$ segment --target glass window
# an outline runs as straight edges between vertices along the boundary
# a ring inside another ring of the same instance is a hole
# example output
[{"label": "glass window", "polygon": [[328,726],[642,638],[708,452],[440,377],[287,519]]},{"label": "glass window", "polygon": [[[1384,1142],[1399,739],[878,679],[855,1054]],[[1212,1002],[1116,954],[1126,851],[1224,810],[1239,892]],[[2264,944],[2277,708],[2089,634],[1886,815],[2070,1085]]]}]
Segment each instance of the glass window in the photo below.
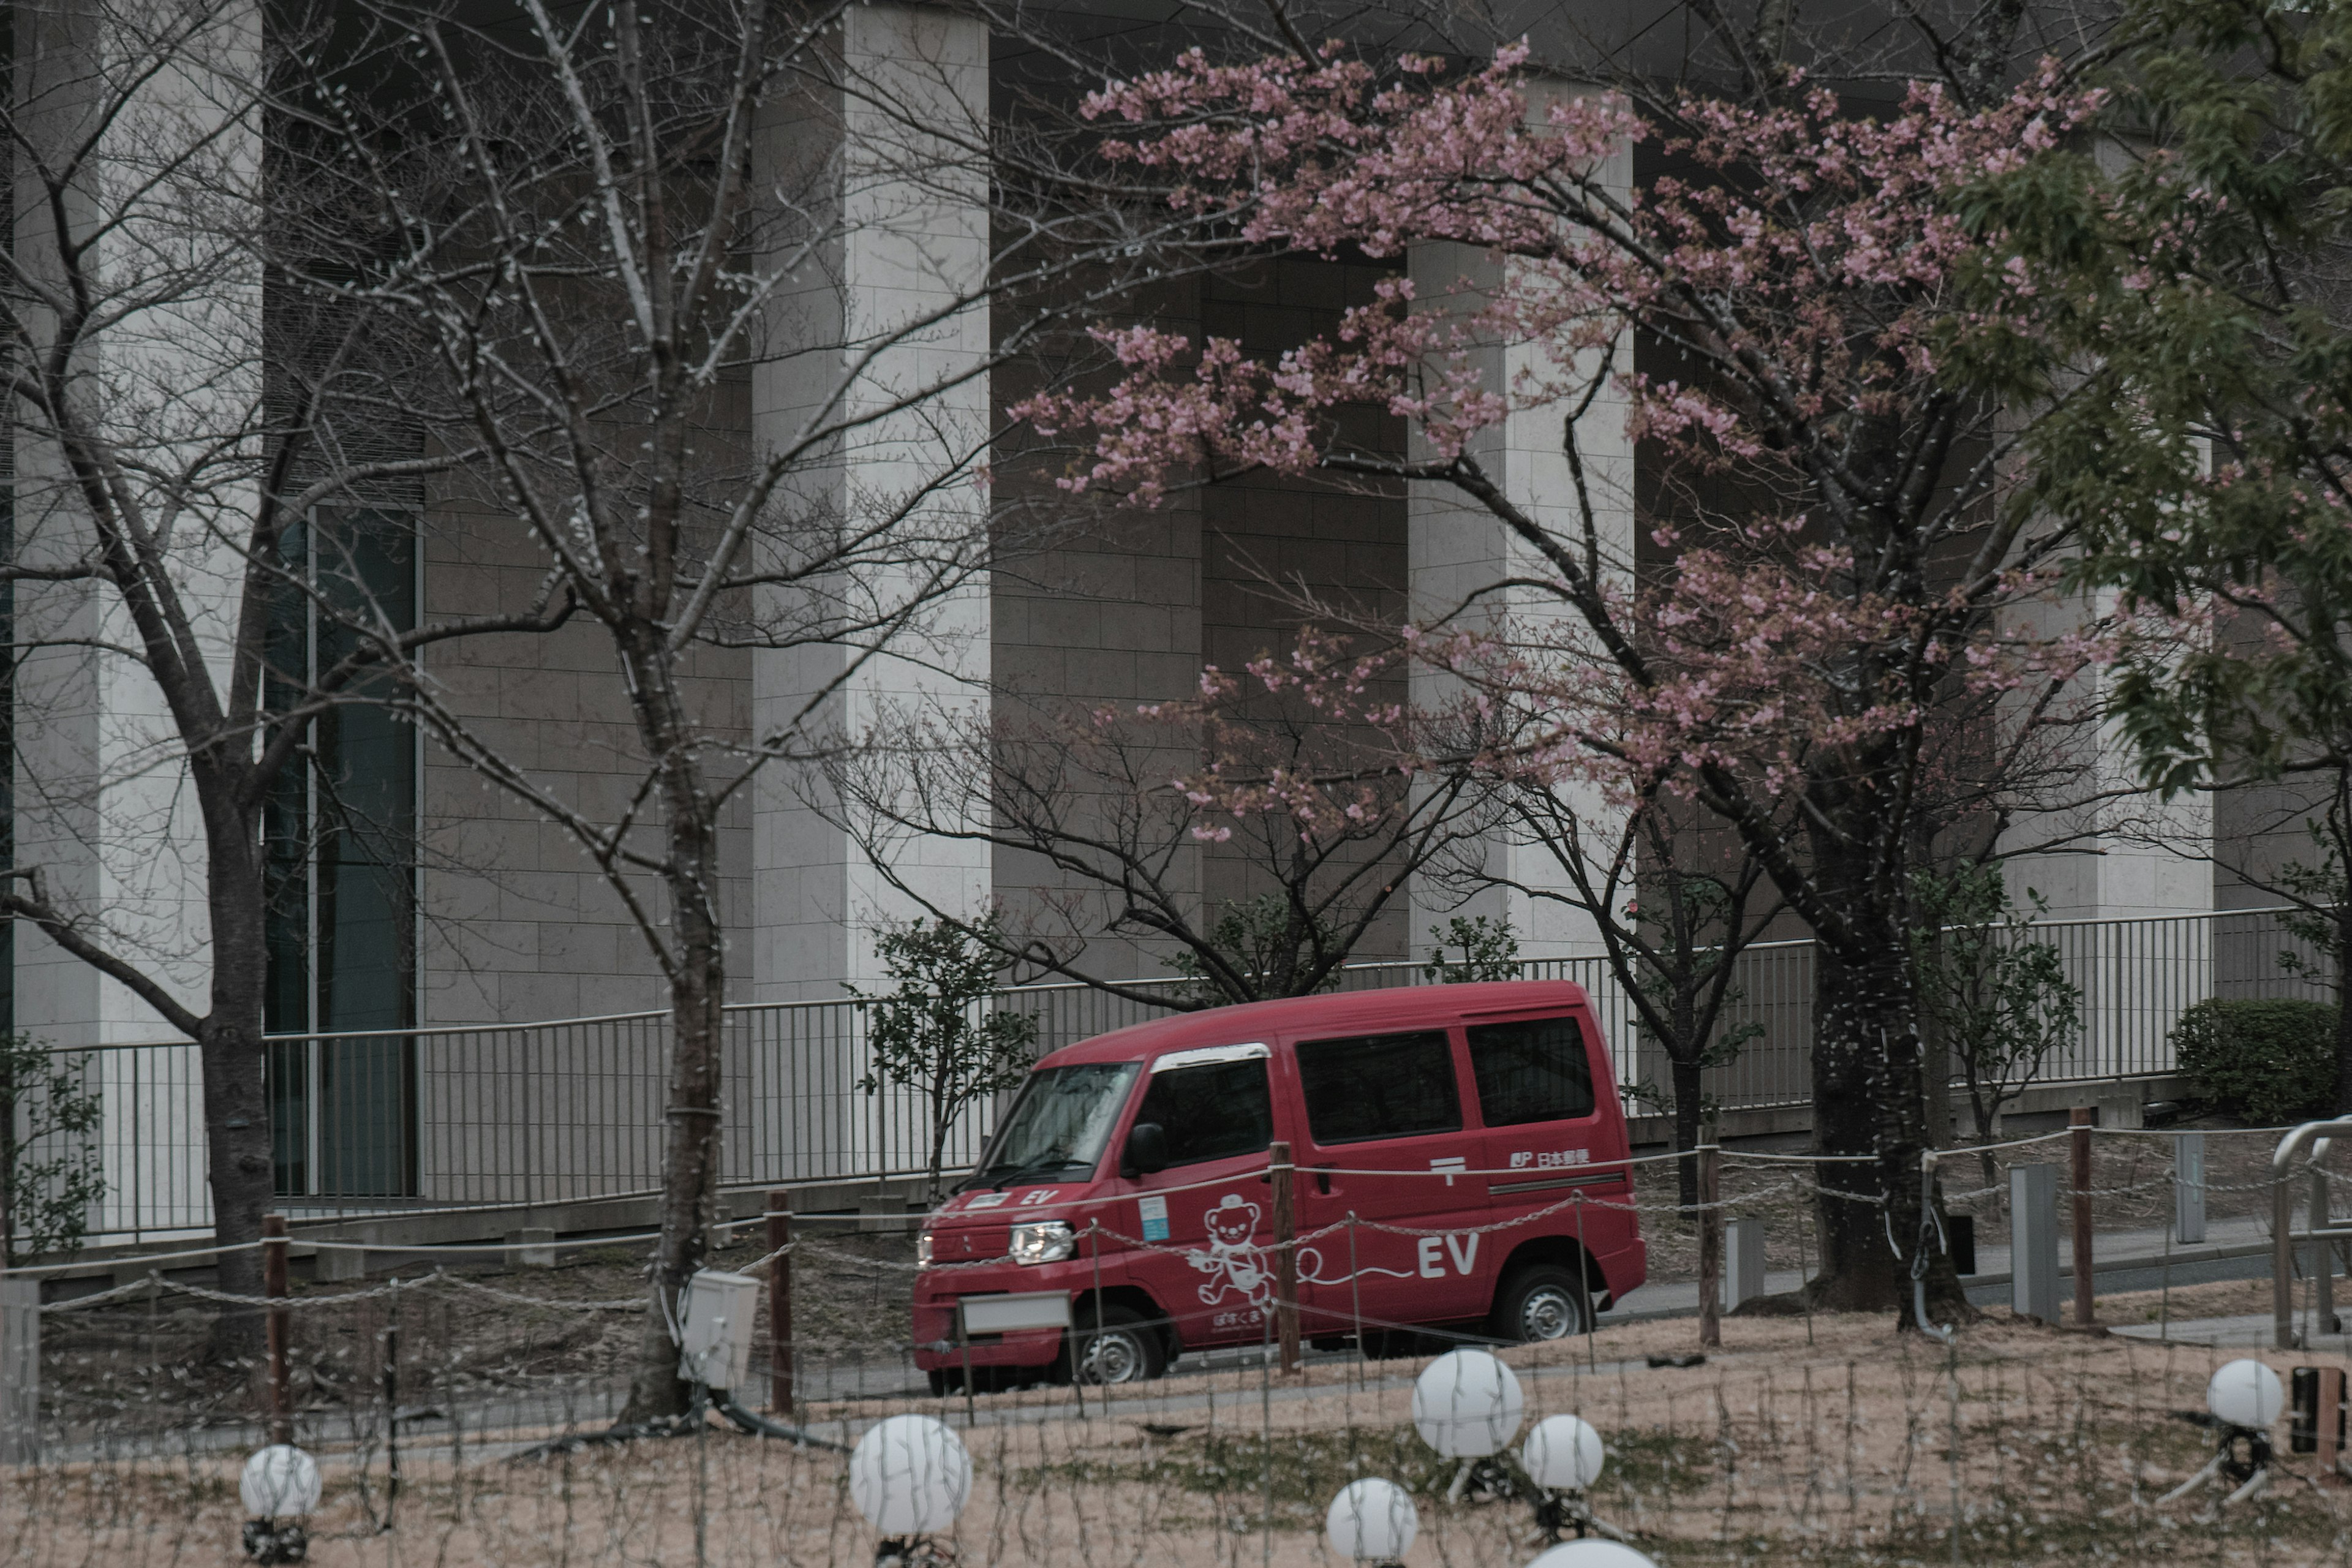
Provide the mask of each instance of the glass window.
[{"label": "glass window", "polygon": [[1308,1123],[1315,1142],[1321,1146],[1459,1130],[1464,1125],[1448,1036],[1440,1030],[1415,1033],[1302,1042],[1296,1048]]},{"label": "glass window", "polygon": [[1262,1152],[1272,1142],[1272,1113],[1265,1058],[1253,1058],[1175,1068],[1153,1075],[1136,1121],[1159,1123],[1165,1134],[1170,1165],[1176,1166]]},{"label": "glass window", "polygon": [[1111,1127],[1124,1105],[1139,1067],[1132,1063],[1066,1065],[1033,1073],[992,1144],[986,1162],[965,1186],[1007,1184],[1015,1181],[1046,1182],[1091,1173],[1098,1162]]},{"label": "glass window", "polygon": [[1483,1118],[1490,1128],[1579,1118],[1591,1114],[1596,1105],[1591,1073],[1579,1019],[1574,1016],[1472,1026],[1465,1031]]}]

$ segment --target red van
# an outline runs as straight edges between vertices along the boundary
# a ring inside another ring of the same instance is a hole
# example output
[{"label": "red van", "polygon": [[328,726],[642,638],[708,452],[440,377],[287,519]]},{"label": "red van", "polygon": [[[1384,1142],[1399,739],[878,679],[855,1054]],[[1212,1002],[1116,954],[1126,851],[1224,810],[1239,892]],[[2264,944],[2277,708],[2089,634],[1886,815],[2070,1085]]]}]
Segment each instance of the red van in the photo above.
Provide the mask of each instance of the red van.
[{"label": "red van", "polygon": [[1371,1351],[1405,1325],[1459,1326],[1514,1342],[1568,1337],[1645,1279],[1645,1248],[1631,1211],[1627,1132],[1605,1046],[1583,988],[1565,982],[1435,985],[1286,1000],[1183,1014],[1127,1028],[1053,1053],[1037,1063],[972,1175],[926,1221],[914,1300],[915,1357],[939,1392],[961,1385],[965,1365],[988,1384],[1073,1373],[1067,1337],[1083,1346],[1077,1375],[1108,1384],[1158,1376],[1179,1351],[1262,1341],[1275,1290],[1268,1145],[1286,1141],[1294,1152],[1301,1332],[1328,1345],[1362,1332]]}]

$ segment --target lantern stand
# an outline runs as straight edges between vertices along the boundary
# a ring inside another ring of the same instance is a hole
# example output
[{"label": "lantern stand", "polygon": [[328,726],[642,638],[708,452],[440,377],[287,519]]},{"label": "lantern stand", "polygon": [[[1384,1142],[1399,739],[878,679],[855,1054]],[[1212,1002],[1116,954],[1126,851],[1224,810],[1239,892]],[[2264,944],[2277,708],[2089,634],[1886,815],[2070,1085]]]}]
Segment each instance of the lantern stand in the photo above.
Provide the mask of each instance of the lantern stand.
[{"label": "lantern stand", "polygon": [[1579,1540],[1594,1533],[1622,1543],[1632,1540],[1627,1531],[1596,1516],[1591,1510],[1587,1491],[1601,1475],[1606,1460],[1605,1447],[1597,1429],[1574,1415],[1559,1415],[1539,1421],[1521,1448],[1521,1466],[1535,1486],[1535,1531],[1528,1542],[1559,1543],[1569,1531]]},{"label": "lantern stand", "polygon": [[2221,1500],[2221,1506],[2246,1501],[2264,1494],[2272,1485],[2273,1449],[2269,1432],[2284,1405],[2284,1388],[2275,1372],[2260,1361],[2243,1357],[2216,1370],[2207,1387],[2207,1413],[2181,1412],[2188,1420],[2214,1428],[2218,1435],[2216,1452],[2200,1470],[2158,1500],[2159,1505],[2173,1502],[2214,1481],[2225,1479],[2235,1486]]},{"label": "lantern stand", "polygon": [[1459,1503],[1466,1498],[1502,1499],[1518,1494],[1517,1477],[1495,1458],[1516,1435],[1522,1420],[1524,1399],[1517,1379],[1508,1367],[1485,1350],[1461,1349],[1436,1357],[1415,1380],[1412,1404],[1412,1421],[1424,1442],[1443,1458],[1462,1461],[1445,1495],[1448,1503]]},{"label": "lantern stand", "polygon": [[[2225,1478],[2236,1487],[2221,1500],[2223,1505],[2250,1500],[2268,1491],[2272,1479],[2273,1446],[2267,1433],[2216,1421],[2207,1421],[2219,1434],[2217,1451],[2199,1471],[2157,1500],[2161,1505],[2179,1500],[2210,1481]],[[2242,1442],[2246,1451],[2242,1458],[2237,1452]]]},{"label": "lantern stand", "polygon": [[241,1544],[247,1557],[264,1566],[301,1563],[307,1560],[308,1538],[305,1520],[317,1508],[321,1493],[321,1479],[315,1461],[306,1452],[289,1444],[273,1444],[252,1454],[246,1465],[239,1481],[239,1498],[248,1517],[242,1527]]},{"label": "lantern stand", "polygon": [[1592,1514],[1585,1493],[1581,1490],[1557,1490],[1538,1489],[1535,1508],[1535,1521],[1539,1541],[1544,1544],[1558,1543],[1571,1531],[1577,1540],[1594,1534],[1620,1542],[1631,1542],[1632,1537],[1626,1531]]}]

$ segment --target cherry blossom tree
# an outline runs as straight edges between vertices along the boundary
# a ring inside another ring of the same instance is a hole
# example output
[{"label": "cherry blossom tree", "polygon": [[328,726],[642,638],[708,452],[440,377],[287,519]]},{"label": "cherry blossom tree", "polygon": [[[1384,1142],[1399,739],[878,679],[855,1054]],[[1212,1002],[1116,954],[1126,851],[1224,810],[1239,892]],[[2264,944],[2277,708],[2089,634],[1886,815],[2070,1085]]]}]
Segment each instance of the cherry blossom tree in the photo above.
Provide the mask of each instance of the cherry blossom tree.
[{"label": "cherry blossom tree", "polygon": [[[1505,283],[1433,305],[1400,277],[1332,331],[1270,360],[1142,325],[1103,331],[1129,374],[1099,397],[1040,397],[1027,411],[1045,428],[1091,433],[1093,452],[1064,482],[1155,505],[1171,489],[1255,468],[1407,480],[1448,490],[1495,516],[1542,566],[1519,587],[1559,612],[1528,629],[1431,634],[1422,650],[1518,715],[1501,771],[1552,783],[1583,778],[1630,800],[1632,780],[1660,778],[1727,825],[1818,941],[1815,1139],[1851,1200],[1824,1200],[1822,1304],[1857,1309],[1907,1305],[1916,1262],[1940,1308],[1965,1310],[1923,1210],[1919,1155],[1927,1142],[1917,1005],[1906,959],[1910,868],[1935,829],[1927,793],[1938,712],[1953,700],[1998,721],[1980,775],[1995,781],[2033,719],[2060,709],[2095,638],[2029,634],[2070,533],[2011,502],[2010,469],[2042,411],[2105,390],[2095,375],[2052,395],[2051,354],[1999,304],[2015,294],[2003,233],[1964,221],[1960,199],[1980,181],[2061,155],[2060,140],[2096,107],[2049,69],[1995,106],[1970,111],[1933,84],[1866,118],[1793,77],[1761,108],[1692,97],[1647,120],[1616,96],[1556,97],[1532,112],[1518,47],[1455,78],[1437,60],[1407,58],[1386,75],[1339,48],[1223,65],[1199,52],[1097,93],[1106,160],[1172,180],[1180,209],[1216,213],[1262,245],[1394,257],[1424,241],[1458,242],[1498,258]],[[1631,432],[1680,489],[1646,521],[1664,564],[1643,573],[1604,542],[1575,419],[1604,382],[1629,402]],[[1476,455],[1479,432],[1533,413],[1562,425],[1579,523],[1549,528]],[[1627,196],[1594,167],[1628,139],[1657,142],[1671,169]],[[1417,442],[1408,457],[1354,441],[1340,411],[1369,403],[1411,424]],[[1537,346],[1540,366],[1499,384],[1478,373],[1471,349],[1492,342]],[[1627,374],[1610,351],[1631,333],[1642,354]]]}]

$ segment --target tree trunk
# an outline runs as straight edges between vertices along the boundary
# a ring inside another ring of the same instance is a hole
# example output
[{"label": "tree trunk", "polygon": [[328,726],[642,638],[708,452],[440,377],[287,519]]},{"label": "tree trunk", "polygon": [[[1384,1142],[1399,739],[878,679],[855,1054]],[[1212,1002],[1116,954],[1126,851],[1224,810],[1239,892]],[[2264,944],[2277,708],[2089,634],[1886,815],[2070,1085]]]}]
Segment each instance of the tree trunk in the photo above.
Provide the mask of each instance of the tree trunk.
[{"label": "tree trunk", "polygon": [[1703,1139],[1703,1094],[1700,1070],[1695,1058],[1687,1063],[1677,1055],[1670,1057],[1670,1074],[1675,1098],[1675,1147],[1685,1156],[1677,1162],[1678,1200],[1684,1210],[1695,1213],[1699,1201],[1697,1160],[1694,1152]]},{"label": "tree trunk", "polygon": [[[1910,977],[1899,932],[1885,929],[1847,948],[1822,942],[1816,950],[1816,1047],[1812,1061],[1816,1152],[1870,1158],[1820,1166],[1818,1179],[1825,1188],[1883,1198],[1874,1203],[1825,1195],[1819,1200],[1824,1269],[1811,1288],[1815,1306],[1833,1310],[1911,1312],[1911,1260],[1921,1240],[1921,1153],[1926,1146],[1919,1046]],[[1927,1280],[1929,1312],[1945,1321],[1968,1310],[1948,1255],[1935,1250]]]},{"label": "tree trunk", "polygon": [[[206,814],[211,844],[207,871],[212,943],[209,1012],[198,1031],[214,1236],[219,1245],[247,1248],[220,1255],[216,1268],[219,1289],[236,1295],[262,1295],[262,1259],[257,1243],[274,1196],[274,1165],[264,1078],[264,1012],[267,980],[267,935],[258,826],[235,809]],[[229,1309],[217,1316],[209,1340],[213,1354],[257,1361],[263,1350],[264,1319],[259,1310]]]},{"label": "tree trunk", "polygon": [[[717,1188],[725,965],[716,893],[719,884],[716,810],[690,758],[686,711],[666,678],[669,672],[650,651],[636,660],[639,719],[652,752],[660,756],[668,857],[664,881],[670,907],[675,958],[670,978],[672,1037],[660,1216],[661,1229],[649,1269],[651,1301],[622,1425],[678,1417],[689,1410],[690,1388],[678,1375],[679,1353],[670,1331],[688,1280],[704,1264]],[[646,640],[657,646],[660,629],[652,627]]]}]

